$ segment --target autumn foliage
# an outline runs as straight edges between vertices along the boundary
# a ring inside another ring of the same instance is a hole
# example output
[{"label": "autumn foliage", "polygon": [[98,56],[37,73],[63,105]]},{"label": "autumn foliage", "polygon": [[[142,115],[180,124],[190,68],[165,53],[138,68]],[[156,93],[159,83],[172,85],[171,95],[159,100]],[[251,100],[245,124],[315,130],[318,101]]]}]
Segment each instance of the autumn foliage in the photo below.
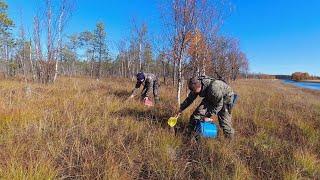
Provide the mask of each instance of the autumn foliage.
[{"label": "autumn foliage", "polygon": [[307,80],[310,79],[310,75],[307,73],[300,72],[296,72],[292,74],[291,79],[297,81]]}]

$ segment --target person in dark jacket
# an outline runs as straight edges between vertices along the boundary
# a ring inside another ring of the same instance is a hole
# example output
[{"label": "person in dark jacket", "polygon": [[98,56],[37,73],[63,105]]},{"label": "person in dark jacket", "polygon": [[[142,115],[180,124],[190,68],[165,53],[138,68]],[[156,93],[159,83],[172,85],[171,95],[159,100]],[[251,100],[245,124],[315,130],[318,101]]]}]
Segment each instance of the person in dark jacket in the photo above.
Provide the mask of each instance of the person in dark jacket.
[{"label": "person in dark jacket", "polygon": [[223,130],[225,137],[230,137],[231,139],[234,135],[234,129],[232,128],[231,113],[232,108],[235,96],[233,91],[230,86],[223,81],[219,80],[215,80],[209,77],[205,76],[198,77],[194,77],[189,80],[188,85],[190,92],[188,96],[185,100],[180,106],[179,114],[181,114],[187,107],[193,103],[193,102],[198,96],[204,98],[200,104],[193,113],[190,118],[189,127],[189,132],[195,131],[197,124],[201,121],[205,121],[209,118],[214,115],[218,116],[219,125]]},{"label": "person in dark jacket", "polygon": [[149,98],[150,96],[151,91],[153,92],[155,103],[158,103],[159,101],[159,85],[157,76],[151,73],[146,73],[140,72],[136,75],[137,81],[136,85],[131,94],[130,99],[133,98],[136,94],[139,88],[143,85],[143,89],[141,95],[141,99]]}]

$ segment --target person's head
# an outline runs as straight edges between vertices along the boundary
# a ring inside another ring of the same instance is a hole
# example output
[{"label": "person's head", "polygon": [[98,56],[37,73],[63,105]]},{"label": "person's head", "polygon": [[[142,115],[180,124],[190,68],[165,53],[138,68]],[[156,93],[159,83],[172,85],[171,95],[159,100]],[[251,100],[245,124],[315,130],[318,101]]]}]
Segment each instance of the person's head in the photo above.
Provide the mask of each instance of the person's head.
[{"label": "person's head", "polygon": [[199,93],[201,92],[202,86],[201,81],[196,77],[194,77],[190,79],[188,83],[188,86],[189,90],[193,92],[198,94]]},{"label": "person's head", "polygon": [[136,76],[138,82],[144,82],[145,78],[145,76],[143,72],[139,72]]}]

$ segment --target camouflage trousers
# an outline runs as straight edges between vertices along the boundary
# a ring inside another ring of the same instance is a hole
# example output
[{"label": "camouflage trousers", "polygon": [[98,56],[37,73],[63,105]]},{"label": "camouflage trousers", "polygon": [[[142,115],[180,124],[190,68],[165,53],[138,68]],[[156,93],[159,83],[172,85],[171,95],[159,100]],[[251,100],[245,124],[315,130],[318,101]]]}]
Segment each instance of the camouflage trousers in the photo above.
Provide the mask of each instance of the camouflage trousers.
[{"label": "camouflage trousers", "polygon": [[144,87],[142,91],[141,98],[144,99],[145,97],[149,97],[148,94],[148,93],[152,87],[152,89],[154,97],[155,103],[158,103],[159,101],[159,84],[158,80],[155,80],[154,82],[149,85]]},{"label": "camouflage trousers", "polygon": [[[230,100],[226,100],[223,105],[223,107],[217,114],[220,127],[222,128],[224,133],[225,137],[230,138],[234,137],[234,130],[232,126],[232,118],[231,114],[232,106],[231,101],[232,103],[232,100],[230,96]],[[194,132],[196,130],[196,126],[202,121],[204,117],[210,118],[207,112],[212,110],[214,107],[211,103],[207,103],[204,99],[199,106],[196,109],[191,116],[188,129],[190,133]]]}]

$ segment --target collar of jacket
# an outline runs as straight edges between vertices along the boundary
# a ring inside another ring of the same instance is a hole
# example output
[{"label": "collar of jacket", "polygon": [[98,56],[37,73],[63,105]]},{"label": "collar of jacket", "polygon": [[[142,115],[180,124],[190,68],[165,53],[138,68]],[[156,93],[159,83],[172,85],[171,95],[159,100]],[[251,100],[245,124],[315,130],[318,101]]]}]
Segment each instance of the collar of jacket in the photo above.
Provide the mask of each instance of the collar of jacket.
[{"label": "collar of jacket", "polygon": [[213,82],[214,81],[213,79],[205,78],[206,79],[201,79],[202,88],[200,93],[199,94],[200,97],[205,97],[210,86]]}]

